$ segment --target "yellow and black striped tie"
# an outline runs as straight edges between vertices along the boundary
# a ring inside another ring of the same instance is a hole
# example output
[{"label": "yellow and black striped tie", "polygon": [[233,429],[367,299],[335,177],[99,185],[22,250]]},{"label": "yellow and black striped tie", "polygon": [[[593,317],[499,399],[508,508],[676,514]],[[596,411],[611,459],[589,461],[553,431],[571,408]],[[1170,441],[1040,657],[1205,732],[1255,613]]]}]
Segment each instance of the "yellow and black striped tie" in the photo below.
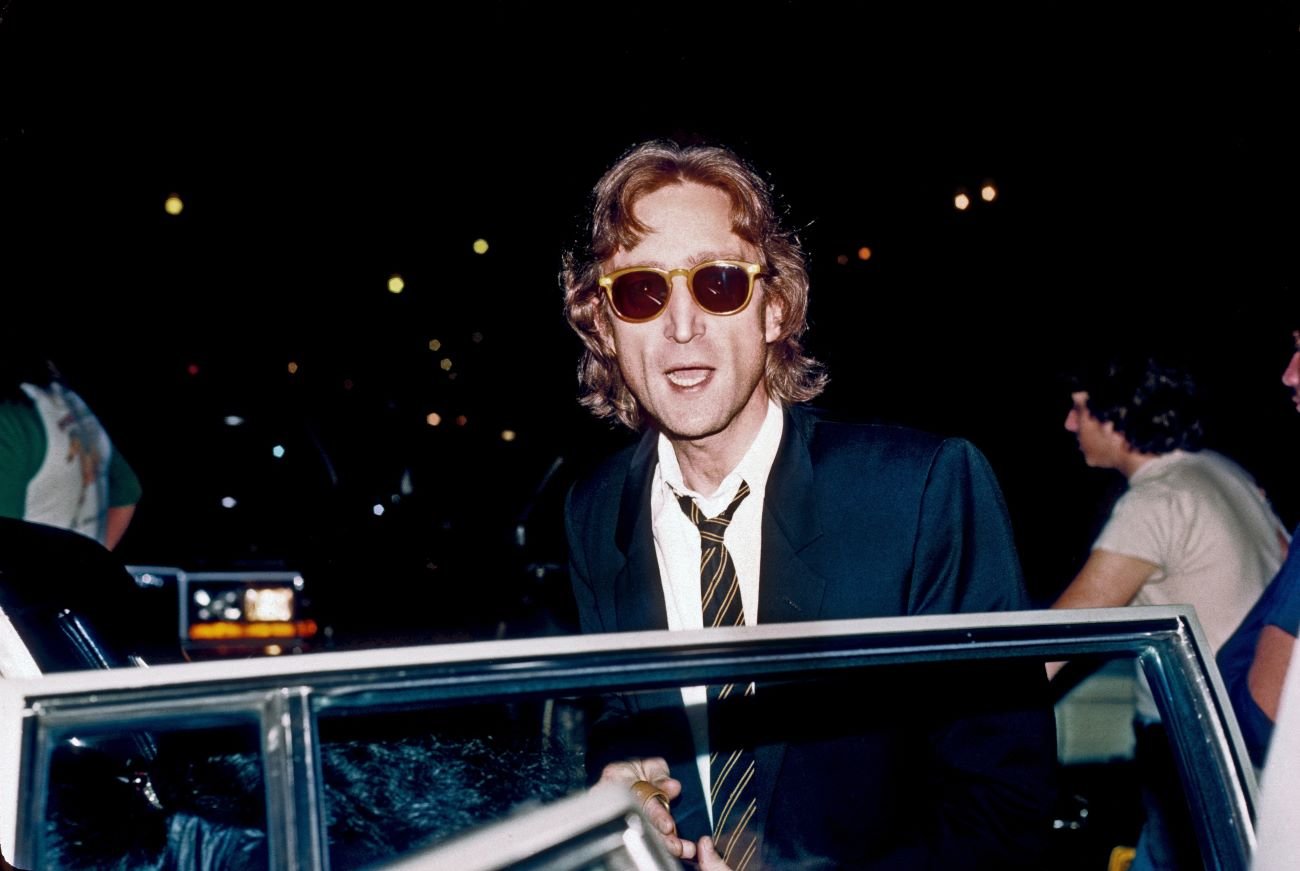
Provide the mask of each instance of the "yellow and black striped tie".
[{"label": "yellow and black striped tie", "polygon": [[[751,823],[756,814],[755,754],[741,742],[728,739],[717,726],[726,719],[721,714],[722,705],[735,694],[735,684],[708,686],[710,733],[711,802],[713,811],[715,847],[733,871],[741,871],[756,864],[757,838]],[[704,627],[746,625],[736,570],[724,542],[725,532],[736,509],[751,491],[743,480],[735,497],[722,513],[712,518],[705,518],[691,496],[678,495],[679,504],[687,516],[699,529],[701,537],[701,593]],[[754,686],[752,682],[742,691],[745,696],[753,695]]]}]

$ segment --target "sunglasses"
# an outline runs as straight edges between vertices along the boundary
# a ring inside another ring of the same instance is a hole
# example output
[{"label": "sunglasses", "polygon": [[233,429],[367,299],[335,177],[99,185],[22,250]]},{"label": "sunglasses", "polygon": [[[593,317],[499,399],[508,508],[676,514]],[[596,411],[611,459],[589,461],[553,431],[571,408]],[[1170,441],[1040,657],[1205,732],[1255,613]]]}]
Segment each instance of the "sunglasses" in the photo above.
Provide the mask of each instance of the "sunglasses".
[{"label": "sunglasses", "polygon": [[621,269],[600,277],[599,283],[605,290],[615,314],[624,321],[635,323],[646,322],[659,316],[667,308],[674,276],[683,275],[696,304],[705,311],[717,315],[732,315],[746,308],[751,298],[755,278],[763,273],[760,265],[743,261],[711,260],[700,263],[689,269],[665,270],[647,266],[635,266]]}]

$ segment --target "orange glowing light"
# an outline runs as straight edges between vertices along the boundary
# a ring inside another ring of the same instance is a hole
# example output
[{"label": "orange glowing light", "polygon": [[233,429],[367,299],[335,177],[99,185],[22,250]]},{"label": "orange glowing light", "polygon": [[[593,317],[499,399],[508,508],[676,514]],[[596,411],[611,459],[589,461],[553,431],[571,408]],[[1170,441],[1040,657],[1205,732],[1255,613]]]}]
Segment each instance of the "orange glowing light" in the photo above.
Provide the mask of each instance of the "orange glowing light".
[{"label": "orange glowing light", "polygon": [[313,619],[293,621],[274,621],[243,623],[221,621],[189,625],[188,633],[190,640],[222,640],[248,638],[257,639],[280,638],[309,638],[317,635],[318,627]]}]

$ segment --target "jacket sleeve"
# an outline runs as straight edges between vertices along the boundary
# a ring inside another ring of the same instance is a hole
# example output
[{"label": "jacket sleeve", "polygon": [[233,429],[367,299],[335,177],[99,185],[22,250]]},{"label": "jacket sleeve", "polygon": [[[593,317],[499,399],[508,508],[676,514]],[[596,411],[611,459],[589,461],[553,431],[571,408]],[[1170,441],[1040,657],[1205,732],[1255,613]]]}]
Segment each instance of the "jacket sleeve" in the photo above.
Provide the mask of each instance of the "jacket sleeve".
[{"label": "jacket sleeve", "polygon": [[[1043,666],[1035,658],[1019,661],[967,664],[942,668],[920,707],[927,712],[930,756],[922,775],[930,781],[934,802],[927,840],[928,867],[1034,867],[1047,846],[1056,791],[1056,745],[1054,717]],[[947,440],[935,454],[923,494],[915,560],[912,613],[945,613],[1014,610],[1029,607],[1007,510],[990,465],[975,447],[964,440]]]},{"label": "jacket sleeve", "polygon": [[908,614],[1002,611],[1028,608],[1028,601],[1007,510],[998,483],[986,459],[972,444],[958,438],[944,441],[933,456],[922,495],[913,564],[913,577]]}]

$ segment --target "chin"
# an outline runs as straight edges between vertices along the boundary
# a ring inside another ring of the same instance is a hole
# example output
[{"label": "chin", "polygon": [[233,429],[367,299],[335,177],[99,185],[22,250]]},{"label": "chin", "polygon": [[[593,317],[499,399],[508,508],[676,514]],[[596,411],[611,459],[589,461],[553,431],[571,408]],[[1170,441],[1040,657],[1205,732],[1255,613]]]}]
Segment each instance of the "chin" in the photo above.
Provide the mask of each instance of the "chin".
[{"label": "chin", "polygon": [[660,426],[660,431],[669,438],[675,440],[683,440],[694,441],[712,436],[722,431],[723,427],[707,426]]},{"label": "chin", "polygon": [[654,418],[657,428],[669,438],[690,440],[704,438],[717,434],[726,428],[728,421],[715,419],[711,416],[678,416]]}]

